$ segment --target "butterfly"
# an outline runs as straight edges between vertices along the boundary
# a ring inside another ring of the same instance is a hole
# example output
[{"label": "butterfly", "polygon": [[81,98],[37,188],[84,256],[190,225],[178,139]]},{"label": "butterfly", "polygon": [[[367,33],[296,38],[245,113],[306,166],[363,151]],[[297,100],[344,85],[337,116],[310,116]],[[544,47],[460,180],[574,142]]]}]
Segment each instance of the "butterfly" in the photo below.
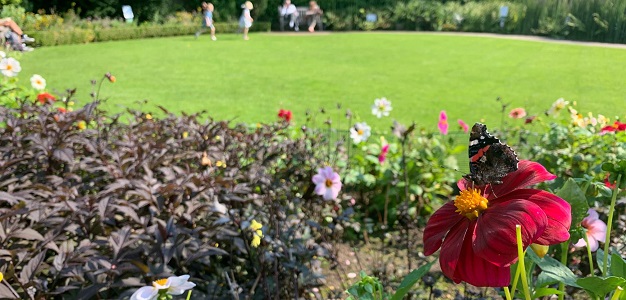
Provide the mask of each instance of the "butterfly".
[{"label": "butterfly", "polygon": [[488,184],[501,184],[503,177],[512,172],[517,170],[519,161],[517,155],[513,149],[489,133],[486,125],[479,123],[475,123],[472,128],[470,135],[468,148],[470,173],[463,176],[466,180],[471,182],[476,186],[484,186]]}]

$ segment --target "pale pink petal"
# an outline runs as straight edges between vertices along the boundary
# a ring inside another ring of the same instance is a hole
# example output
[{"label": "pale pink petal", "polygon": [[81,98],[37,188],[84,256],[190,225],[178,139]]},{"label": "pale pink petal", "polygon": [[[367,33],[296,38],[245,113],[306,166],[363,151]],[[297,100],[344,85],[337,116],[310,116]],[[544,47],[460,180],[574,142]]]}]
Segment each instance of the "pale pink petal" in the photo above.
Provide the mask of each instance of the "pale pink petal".
[{"label": "pale pink petal", "polygon": [[604,243],[606,239],[606,237],[607,225],[601,220],[597,220],[597,219],[588,223],[587,232],[588,235],[599,241]]},{"label": "pale pink petal", "polygon": [[319,174],[315,174],[312,179],[313,183],[317,185],[317,184],[321,184],[325,183],[325,179],[323,175]]}]

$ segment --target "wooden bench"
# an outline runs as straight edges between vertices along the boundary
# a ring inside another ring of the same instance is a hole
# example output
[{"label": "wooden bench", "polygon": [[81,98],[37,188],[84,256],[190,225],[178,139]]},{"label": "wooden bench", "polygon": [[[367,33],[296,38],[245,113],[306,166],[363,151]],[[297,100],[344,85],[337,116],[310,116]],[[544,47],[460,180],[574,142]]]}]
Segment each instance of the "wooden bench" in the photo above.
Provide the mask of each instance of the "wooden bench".
[{"label": "wooden bench", "polygon": [[[299,28],[302,27],[308,29],[309,16],[307,16],[308,7],[296,7],[298,15],[295,22],[294,30],[299,32]],[[280,25],[280,30],[285,32],[285,27],[288,26],[289,20],[286,20],[281,14],[282,6],[278,6],[278,14]],[[321,32],[323,29],[323,24],[321,16],[315,16],[317,19],[316,25]]]}]

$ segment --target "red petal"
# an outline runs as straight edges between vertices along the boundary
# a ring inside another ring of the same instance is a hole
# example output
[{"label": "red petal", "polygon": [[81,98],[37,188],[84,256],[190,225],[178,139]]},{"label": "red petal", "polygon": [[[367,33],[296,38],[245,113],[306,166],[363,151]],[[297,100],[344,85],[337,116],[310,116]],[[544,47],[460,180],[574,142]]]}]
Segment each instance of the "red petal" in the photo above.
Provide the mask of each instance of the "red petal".
[{"label": "red petal", "polygon": [[450,230],[446,236],[441,249],[439,260],[442,271],[446,276],[452,279],[457,283],[463,280],[463,279],[456,276],[458,262],[463,252],[464,238],[471,240],[471,234],[468,238],[467,233],[472,233],[477,222],[473,222],[468,219],[463,217],[462,221],[455,224]]},{"label": "red petal", "polygon": [[534,189],[520,189],[498,200],[517,199],[524,199],[538,205],[544,212],[547,218],[547,225],[543,233],[534,243],[545,245],[551,245],[561,243],[570,239],[569,231],[571,224],[571,207],[569,203],[557,196],[548,192]]},{"label": "red petal", "polygon": [[454,211],[457,209],[452,201],[445,204],[432,215],[428,221],[423,235],[424,251],[424,255],[430,255],[437,251],[441,247],[443,239],[454,226],[460,221],[467,218]]},{"label": "red petal", "polygon": [[524,188],[546,181],[555,179],[556,176],[547,171],[541,164],[531,161],[523,160],[519,162],[518,170],[510,173],[502,179],[503,183],[498,185],[494,185],[490,188],[485,188],[485,197],[490,200],[497,197],[501,197],[515,190]]},{"label": "red petal", "polygon": [[508,201],[499,203],[489,208],[478,218],[473,243],[473,248],[477,255],[494,264],[503,267],[507,267],[517,259],[516,225],[522,225],[522,242],[524,248],[532,243],[543,234],[548,222],[547,218],[543,210],[537,205],[531,202],[520,199],[515,199]]},{"label": "red petal", "polygon": [[[456,282],[464,281],[472,285],[480,287],[500,287],[510,285],[510,267],[499,267],[482,258],[474,253],[471,240],[473,234],[471,230],[468,230],[465,236],[457,266],[453,279]],[[440,259],[443,257],[443,249]]]}]

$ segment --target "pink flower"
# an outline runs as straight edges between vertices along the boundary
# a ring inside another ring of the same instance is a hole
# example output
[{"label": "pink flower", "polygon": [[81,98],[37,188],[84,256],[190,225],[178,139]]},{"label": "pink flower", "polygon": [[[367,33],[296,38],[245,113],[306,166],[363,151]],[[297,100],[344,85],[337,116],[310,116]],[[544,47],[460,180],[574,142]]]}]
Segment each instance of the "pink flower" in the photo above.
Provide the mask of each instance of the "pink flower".
[{"label": "pink flower", "polygon": [[446,112],[443,109],[440,113],[439,118],[438,127],[440,131],[443,135],[447,135],[448,131],[448,124]]},{"label": "pink flower", "polygon": [[314,192],[315,194],[323,196],[323,200],[332,200],[336,199],[341,189],[342,185],[339,174],[333,171],[332,167],[326,167],[318,169],[318,174],[313,176],[312,181],[316,186]]},{"label": "pink flower", "polygon": [[462,130],[466,133],[469,131],[469,127],[468,124],[466,124],[463,120],[459,119],[458,118],[458,123]]},{"label": "pink flower", "polygon": [[378,159],[380,164],[384,163],[386,159],[386,155],[387,155],[389,150],[389,146],[388,144],[384,144],[382,147],[381,152],[379,155]]},{"label": "pink flower", "polygon": [[522,160],[519,164],[518,170],[510,173],[502,179],[502,184],[481,186],[474,187],[463,178],[457,183],[461,193],[455,200],[445,204],[430,217],[423,234],[424,254],[429,256],[441,248],[439,259],[442,272],[456,283],[463,281],[478,287],[502,287],[510,284],[510,265],[518,260],[515,225],[522,225],[522,239],[524,248],[534,243],[541,245],[553,245],[569,240],[569,230],[571,222],[571,207],[566,201],[551,193],[528,187],[536,184],[557,178],[538,163]]},{"label": "pink flower", "polygon": [[[583,227],[587,229],[586,233],[589,244],[589,249],[593,252],[597,250],[599,246],[599,242],[605,242],[606,238],[607,225],[603,221],[599,219],[598,213],[594,210],[590,208],[588,211],[588,216],[584,218],[581,224]],[[582,238],[573,246],[578,247],[585,247],[587,242]]]},{"label": "pink flower", "polygon": [[509,114],[509,117],[516,119],[524,118],[527,115],[525,109],[523,108],[515,108],[511,110]]}]

